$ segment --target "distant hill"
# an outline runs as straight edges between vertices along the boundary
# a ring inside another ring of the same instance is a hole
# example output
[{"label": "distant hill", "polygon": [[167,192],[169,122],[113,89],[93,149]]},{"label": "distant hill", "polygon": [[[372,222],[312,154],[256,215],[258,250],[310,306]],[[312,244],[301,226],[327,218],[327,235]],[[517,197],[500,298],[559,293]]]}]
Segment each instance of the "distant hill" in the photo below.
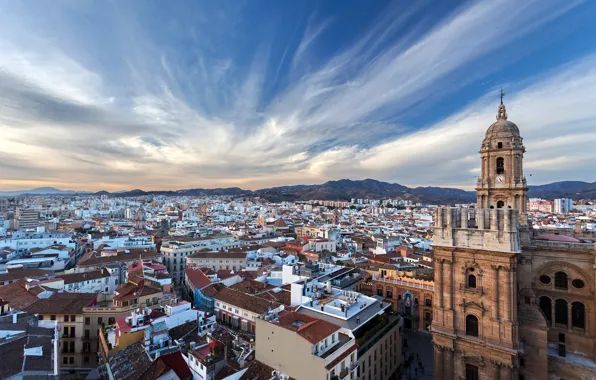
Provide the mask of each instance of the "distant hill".
[{"label": "distant hill", "polygon": [[[146,191],[139,189],[110,193],[104,190],[93,194],[97,195],[106,195],[114,197],[137,197],[150,195],[179,196],[183,195],[190,196],[256,196],[264,198],[272,202],[310,200],[329,200],[348,201],[352,199],[383,199],[396,198],[407,199],[417,202],[440,204],[471,203],[476,201],[476,191],[467,191],[455,188],[431,187],[421,187],[411,188],[395,183],[382,182],[373,179],[357,180],[341,179],[343,180],[330,181],[316,185],[306,185],[284,186],[260,189],[254,191],[241,189],[237,187],[208,189],[201,188],[177,190],[151,191]],[[596,199],[596,183],[590,183],[579,181],[564,181],[550,184],[529,187],[529,197],[536,197],[550,199],[565,197],[576,199]],[[91,194],[86,192],[75,192],[71,190],[62,190],[49,187],[13,192],[0,192],[0,196],[35,195],[75,195]]]},{"label": "distant hill", "polygon": [[70,190],[62,190],[52,187],[39,187],[32,189],[28,190],[6,191],[4,192],[0,191],[0,196],[9,196],[30,195],[50,195],[73,194],[77,192]]},{"label": "distant hill", "polygon": [[535,198],[555,199],[556,198],[589,199],[596,199],[596,182],[591,183],[580,181],[562,181],[549,184],[534,186],[529,187],[528,197]]}]

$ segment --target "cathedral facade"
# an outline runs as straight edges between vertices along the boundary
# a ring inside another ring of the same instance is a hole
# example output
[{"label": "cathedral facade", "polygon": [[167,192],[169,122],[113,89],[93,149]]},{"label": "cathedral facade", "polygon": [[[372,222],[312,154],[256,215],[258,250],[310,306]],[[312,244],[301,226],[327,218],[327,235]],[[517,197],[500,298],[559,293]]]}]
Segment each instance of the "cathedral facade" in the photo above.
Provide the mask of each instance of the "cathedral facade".
[{"label": "cathedral facade", "polygon": [[477,208],[440,208],[436,210],[433,243],[435,254],[434,297],[431,332],[433,336],[435,379],[495,379],[502,380],[535,379],[596,379],[596,295],[595,291],[596,263],[596,246],[592,241],[582,239],[581,231],[576,231],[578,236],[548,235],[532,230],[527,214],[527,186],[523,171],[523,157],[525,150],[519,128],[509,120],[502,99],[496,121],[488,129],[480,148],[481,174],[477,183]]}]

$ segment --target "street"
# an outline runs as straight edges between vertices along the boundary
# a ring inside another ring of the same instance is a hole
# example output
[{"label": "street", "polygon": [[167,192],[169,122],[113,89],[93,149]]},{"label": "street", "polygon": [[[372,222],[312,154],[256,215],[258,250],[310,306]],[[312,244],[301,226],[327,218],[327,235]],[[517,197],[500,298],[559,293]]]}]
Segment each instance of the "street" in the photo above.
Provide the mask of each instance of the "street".
[{"label": "street", "polygon": [[434,356],[432,342],[432,335],[427,332],[417,332],[406,330],[404,332],[404,343],[405,349],[404,362],[402,376],[402,380],[432,380],[434,375],[433,369],[434,361]]}]

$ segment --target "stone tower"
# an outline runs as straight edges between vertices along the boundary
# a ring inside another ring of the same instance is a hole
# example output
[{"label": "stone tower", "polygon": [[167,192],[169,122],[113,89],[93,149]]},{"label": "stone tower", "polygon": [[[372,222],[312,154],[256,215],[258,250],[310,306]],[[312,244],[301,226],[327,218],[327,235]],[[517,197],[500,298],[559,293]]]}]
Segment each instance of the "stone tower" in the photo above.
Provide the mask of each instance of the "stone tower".
[{"label": "stone tower", "polygon": [[501,103],[498,110],[497,121],[488,128],[480,149],[481,161],[481,173],[477,183],[477,207],[486,209],[503,208],[517,209],[522,213],[526,213],[527,201],[527,187],[526,180],[523,174],[523,155],[525,151],[518,127],[512,122],[508,120],[507,113],[501,96]]},{"label": "stone tower", "polygon": [[470,380],[487,379],[508,380],[519,379],[520,348],[517,291],[517,275],[518,257],[521,253],[520,232],[520,215],[525,213],[527,188],[522,169],[522,162],[524,149],[518,127],[507,119],[506,109],[501,99],[496,122],[488,128],[480,151],[482,172],[477,184],[478,200],[477,209],[459,208],[440,208],[436,210],[433,241],[435,264],[435,291],[432,327],[435,361],[435,379],[463,379]]}]

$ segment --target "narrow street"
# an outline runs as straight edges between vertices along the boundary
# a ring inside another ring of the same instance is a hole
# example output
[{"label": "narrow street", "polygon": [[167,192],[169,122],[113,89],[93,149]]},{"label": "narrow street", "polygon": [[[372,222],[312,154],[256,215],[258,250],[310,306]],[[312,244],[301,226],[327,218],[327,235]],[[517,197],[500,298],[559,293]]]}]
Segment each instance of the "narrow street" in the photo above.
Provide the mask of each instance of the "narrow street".
[{"label": "narrow street", "polygon": [[432,342],[432,335],[427,332],[415,332],[408,330],[404,330],[404,342],[405,350],[404,363],[402,375],[402,380],[432,380],[434,375],[433,367],[434,365],[434,356]]}]

